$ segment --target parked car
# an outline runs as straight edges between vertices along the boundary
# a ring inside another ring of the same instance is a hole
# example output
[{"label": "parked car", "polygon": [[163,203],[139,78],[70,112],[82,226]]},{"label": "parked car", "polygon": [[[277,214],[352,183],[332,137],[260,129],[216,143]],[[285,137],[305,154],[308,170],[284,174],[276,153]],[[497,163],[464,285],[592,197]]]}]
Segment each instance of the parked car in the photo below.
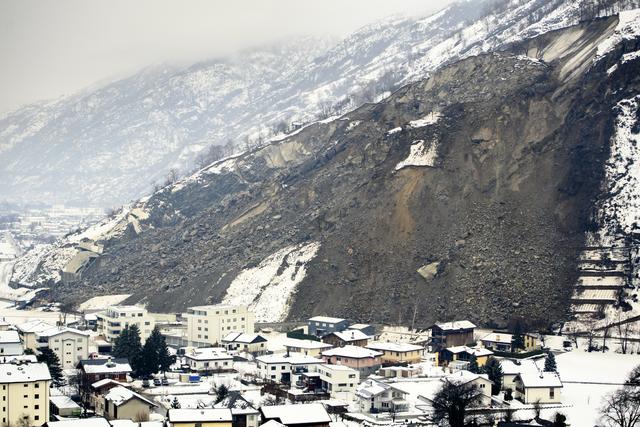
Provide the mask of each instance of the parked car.
[{"label": "parked car", "polygon": [[150,387],[150,383],[148,379],[144,379],[142,383],[143,388],[148,388]]},{"label": "parked car", "polygon": [[153,381],[154,386],[160,386],[161,384],[161,380],[158,378],[154,378]]},{"label": "parked car", "polygon": [[168,379],[166,378],[162,378],[161,383],[164,386],[168,386],[169,384]]}]

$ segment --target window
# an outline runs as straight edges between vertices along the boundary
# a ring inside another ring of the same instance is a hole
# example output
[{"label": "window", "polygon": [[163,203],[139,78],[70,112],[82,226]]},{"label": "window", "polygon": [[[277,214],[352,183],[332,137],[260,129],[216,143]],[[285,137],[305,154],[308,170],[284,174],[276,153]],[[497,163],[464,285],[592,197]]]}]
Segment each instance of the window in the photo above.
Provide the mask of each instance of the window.
[{"label": "window", "polygon": [[35,421],[39,420],[39,415],[35,415],[34,418],[34,420],[37,420]]},{"label": "window", "polygon": [[39,394],[35,394],[34,397],[36,399],[40,398],[39,397]]},{"label": "window", "polygon": [[39,385],[39,383],[35,383],[34,386],[34,388],[39,388],[40,383]]},{"label": "window", "polygon": [[26,387],[24,388],[28,387],[28,384],[24,384],[23,387]]},{"label": "window", "polygon": [[34,409],[37,410],[39,409],[39,405],[34,405]]},{"label": "window", "polygon": [[82,351],[82,347],[78,347],[77,350],[78,351]]},{"label": "window", "polygon": [[271,370],[276,370],[276,368],[277,367],[273,366],[272,365]]},{"label": "window", "polygon": [[549,393],[549,397],[550,399],[554,399],[555,397],[555,392],[554,388],[550,388]]}]

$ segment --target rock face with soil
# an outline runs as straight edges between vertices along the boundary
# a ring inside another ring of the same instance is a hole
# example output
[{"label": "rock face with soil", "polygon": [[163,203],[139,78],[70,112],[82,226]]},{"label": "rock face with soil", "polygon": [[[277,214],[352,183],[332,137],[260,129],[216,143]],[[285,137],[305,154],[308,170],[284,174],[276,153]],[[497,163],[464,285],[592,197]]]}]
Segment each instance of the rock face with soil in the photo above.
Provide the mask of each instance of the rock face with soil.
[{"label": "rock face with soil", "polygon": [[425,326],[436,320],[463,318],[503,324],[517,317],[536,325],[564,318],[576,276],[576,261],[599,191],[613,123],[612,105],[639,90],[638,60],[627,62],[625,71],[608,75],[606,71],[624,51],[638,50],[632,40],[595,62],[596,46],[615,31],[616,16],[551,33],[495,53],[469,58],[442,68],[428,79],[403,87],[379,104],[368,104],[334,121],[314,124],[285,139],[225,161],[151,197],[144,205],[150,216],[142,222],[143,230],[107,242],[105,253],[86,272],[81,283],[54,286],[56,297],[77,301],[97,293],[133,293],[129,301],[147,303],[152,310],[179,311],[190,305],[219,302],[236,275],[285,247],[311,241],[321,243],[292,299],[288,318],[299,319],[318,314],[344,316],[360,321],[409,322],[416,315],[416,324]]}]

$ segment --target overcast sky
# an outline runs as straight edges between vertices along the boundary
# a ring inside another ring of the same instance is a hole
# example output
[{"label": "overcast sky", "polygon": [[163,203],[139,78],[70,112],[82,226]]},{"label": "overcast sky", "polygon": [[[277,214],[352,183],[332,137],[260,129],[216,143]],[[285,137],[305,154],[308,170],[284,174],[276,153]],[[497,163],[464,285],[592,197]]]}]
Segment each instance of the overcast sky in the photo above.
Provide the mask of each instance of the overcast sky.
[{"label": "overcast sky", "polygon": [[440,9],[451,0],[312,0],[112,0],[1,0],[0,8],[0,112],[5,112],[34,101],[53,98],[72,93],[89,85],[122,77],[146,66],[164,62],[193,62],[300,34],[343,36],[366,24],[393,14],[423,14]]}]

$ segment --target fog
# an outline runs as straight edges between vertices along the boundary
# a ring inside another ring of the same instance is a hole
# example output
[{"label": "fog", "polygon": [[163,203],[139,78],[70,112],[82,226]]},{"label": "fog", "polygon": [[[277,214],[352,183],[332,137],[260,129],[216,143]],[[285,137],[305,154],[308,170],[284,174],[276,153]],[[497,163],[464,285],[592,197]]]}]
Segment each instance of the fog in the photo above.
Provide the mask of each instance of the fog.
[{"label": "fog", "polygon": [[0,3],[0,53],[2,60],[0,71],[0,112],[7,112],[27,103],[54,98],[75,92],[87,86],[125,76],[143,67],[164,62],[185,64],[231,53],[239,50],[302,35],[342,37],[366,24],[393,14],[421,15],[436,11],[451,1],[444,0],[339,0],[305,1],[296,0],[172,1],[167,0],[107,1],[75,0],[6,0]]}]

